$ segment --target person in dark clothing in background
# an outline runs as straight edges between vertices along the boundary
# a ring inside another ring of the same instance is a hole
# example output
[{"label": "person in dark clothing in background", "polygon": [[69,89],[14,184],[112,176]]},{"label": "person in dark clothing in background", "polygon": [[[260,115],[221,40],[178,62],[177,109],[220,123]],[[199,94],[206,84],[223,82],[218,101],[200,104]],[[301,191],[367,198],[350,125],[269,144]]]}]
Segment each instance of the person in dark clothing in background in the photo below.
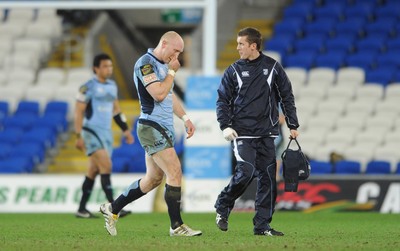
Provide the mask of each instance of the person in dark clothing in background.
[{"label": "person in dark clothing in background", "polygon": [[274,140],[279,135],[279,102],[285,117],[286,123],[290,131],[290,137],[295,138],[299,135],[297,130],[299,126],[291,83],[281,65],[273,59],[261,53],[261,46],[262,38],[260,33],[257,29],[248,27],[239,31],[237,38],[237,49],[241,58],[228,67],[225,71],[218,90],[218,97],[216,105],[217,119],[225,139],[231,142],[232,147],[237,163],[234,174],[229,183],[220,193],[215,204],[217,216],[216,223],[219,229],[223,231],[228,231],[228,219],[236,199],[241,196],[253,179],[257,177],[257,188],[255,204],[255,215],[253,219],[254,229],[254,235],[277,236],[284,236],[282,232],[273,229],[270,225],[274,213],[277,194],[276,179],[276,160]]}]

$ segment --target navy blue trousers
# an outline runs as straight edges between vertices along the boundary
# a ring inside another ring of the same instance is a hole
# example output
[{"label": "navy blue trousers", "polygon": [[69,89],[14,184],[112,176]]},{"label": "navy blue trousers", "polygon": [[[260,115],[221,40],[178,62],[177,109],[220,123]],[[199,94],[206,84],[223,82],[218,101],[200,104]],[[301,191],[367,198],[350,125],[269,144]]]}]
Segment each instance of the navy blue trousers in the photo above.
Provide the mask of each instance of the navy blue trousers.
[{"label": "navy blue trousers", "polygon": [[227,186],[220,193],[215,204],[216,212],[228,219],[231,211],[237,198],[241,196],[254,178],[257,178],[257,189],[255,203],[255,215],[253,219],[254,228],[254,232],[261,232],[270,229],[270,225],[275,208],[275,204],[277,195],[276,180],[276,162],[274,138],[269,137],[263,138],[238,138],[232,142],[232,147],[237,163],[233,176]]}]

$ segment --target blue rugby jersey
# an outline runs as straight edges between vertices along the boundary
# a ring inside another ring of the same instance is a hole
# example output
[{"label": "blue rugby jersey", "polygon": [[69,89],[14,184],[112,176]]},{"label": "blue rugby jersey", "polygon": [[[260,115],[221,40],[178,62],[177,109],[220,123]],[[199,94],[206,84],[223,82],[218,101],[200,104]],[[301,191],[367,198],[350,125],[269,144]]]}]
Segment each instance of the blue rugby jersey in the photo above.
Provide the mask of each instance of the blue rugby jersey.
[{"label": "blue rugby jersey", "polygon": [[86,103],[87,107],[85,113],[83,124],[83,126],[99,128],[106,129],[111,129],[113,114],[113,106],[114,102],[117,98],[118,93],[116,83],[112,80],[108,79],[103,83],[99,82],[95,75],[93,78],[84,84],[80,87],[79,92],[77,96],[77,101]]},{"label": "blue rugby jersey", "polygon": [[148,52],[138,59],[134,67],[133,79],[137,90],[141,106],[141,111],[140,118],[151,120],[156,122],[168,128],[172,132],[174,132],[173,121],[173,104],[172,95],[173,85],[166,98],[160,102],[155,101],[146,88],[148,86],[156,82],[162,82],[168,74],[168,64],[165,63],[157,59],[152,53],[154,49],[148,49]]}]

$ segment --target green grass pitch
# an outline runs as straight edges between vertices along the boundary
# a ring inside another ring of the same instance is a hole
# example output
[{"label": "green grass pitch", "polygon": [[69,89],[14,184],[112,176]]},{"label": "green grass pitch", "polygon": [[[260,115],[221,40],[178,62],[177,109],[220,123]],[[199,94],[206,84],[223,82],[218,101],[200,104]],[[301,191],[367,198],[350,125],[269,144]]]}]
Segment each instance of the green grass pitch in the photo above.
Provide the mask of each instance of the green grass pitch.
[{"label": "green grass pitch", "polygon": [[103,218],[93,219],[77,219],[71,214],[0,214],[0,250],[4,251],[13,250],[50,250],[54,251],[71,250],[105,250],[109,251],[126,250],[158,250],[184,250],[188,251],[197,250],[227,251],[240,250],[336,250],[400,250],[400,214],[388,214],[348,212],[330,212],[308,213],[277,211],[274,216],[272,226],[285,233],[285,237],[254,236],[252,230],[252,221],[253,213],[245,213],[233,212],[229,220],[229,229],[226,233],[218,230],[214,223],[215,215],[207,213],[201,214],[184,213],[183,218],[186,223],[194,228],[203,230],[203,235],[199,237],[168,237],[169,221],[167,214],[163,213],[133,214],[119,220],[117,227],[118,235],[114,237],[109,236],[103,227]]}]

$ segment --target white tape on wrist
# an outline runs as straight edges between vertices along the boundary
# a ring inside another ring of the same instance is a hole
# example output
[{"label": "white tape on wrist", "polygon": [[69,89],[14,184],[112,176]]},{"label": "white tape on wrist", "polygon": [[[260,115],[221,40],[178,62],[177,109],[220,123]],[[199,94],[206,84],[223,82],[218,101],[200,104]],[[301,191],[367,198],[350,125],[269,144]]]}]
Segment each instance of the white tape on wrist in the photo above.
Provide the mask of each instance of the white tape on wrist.
[{"label": "white tape on wrist", "polygon": [[168,70],[168,74],[174,77],[176,72],[174,70],[170,69]]},{"label": "white tape on wrist", "polygon": [[185,122],[191,119],[187,116],[189,115],[184,114],[186,115],[183,115],[181,119]]}]

